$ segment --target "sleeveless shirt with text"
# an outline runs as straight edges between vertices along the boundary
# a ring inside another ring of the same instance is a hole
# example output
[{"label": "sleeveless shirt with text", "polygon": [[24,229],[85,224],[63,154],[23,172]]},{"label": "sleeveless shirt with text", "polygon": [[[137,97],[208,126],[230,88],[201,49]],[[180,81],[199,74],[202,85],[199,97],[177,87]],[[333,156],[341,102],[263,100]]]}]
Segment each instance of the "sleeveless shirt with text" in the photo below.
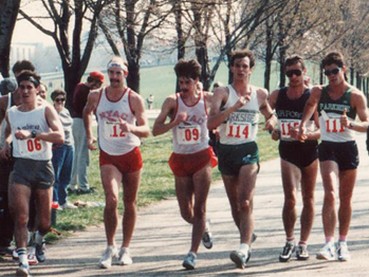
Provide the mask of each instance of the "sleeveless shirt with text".
[{"label": "sleeveless shirt with text", "polygon": [[340,117],[343,113],[346,108],[347,112],[347,115],[351,121],[355,120],[356,114],[356,109],[352,108],[350,104],[352,88],[348,88],[340,98],[336,100],[331,99],[328,93],[328,86],[322,88],[320,100],[318,105],[319,119],[321,134],[321,141],[346,142],[355,140],[355,132],[348,128],[342,127],[340,121]]},{"label": "sleeveless shirt with text", "polygon": [[207,120],[208,116],[207,114],[205,100],[202,91],[198,100],[194,105],[190,106],[186,105],[182,99],[179,93],[176,94],[177,100],[177,110],[176,114],[183,112],[187,112],[187,116],[186,120],[173,128],[172,127],[173,141],[173,152],[180,154],[186,154],[195,153],[205,149],[209,147],[209,136],[207,126]]},{"label": "sleeveless shirt with text", "polygon": [[136,124],[136,120],[130,105],[130,94],[134,92],[127,88],[120,99],[114,102],[109,100],[107,96],[106,89],[102,90],[96,110],[96,114],[98,123],[98,140],[100,149],[109,154],[115,156],[126,154],[136,147],[140,145],[140,139],[134,134],[121,131],[119,119],[120,118],[130,124],[134,125]]},{"label": "sleeveless shirt with text", "polygon": [[52,144],[49,142],[35,138],[29,138],[21,140],[15,138],[15,132],[18,130],[24,130],[40,132],[49,132],[50,128],[45,117],[45,111],[46,105],[42,105],[35,108],[34,110],[25,112],[19,111],[16,106],[11,107],[8,111],[8,116],[11,127],[11,131],[13,144],[13,157],[18,158],[30,159],[40,161],[46,161],[52,159]]},{"label": "sleeveless shirt with text", "polygon": [[[228,145],[237,145],[249,142],[255,141],[257,135],[259,119],[259,105],[257,97],[257,93],[252,87],[251,94],[251,99],[244,105],[239,109],[231,114],[226,121],[222,123],[219,127],[220,143]],[[230,84],[228,87],[229,93],[227,101],[222,109],[226,109],[234,105],[238,101],[239,97],[233,87]]]}]

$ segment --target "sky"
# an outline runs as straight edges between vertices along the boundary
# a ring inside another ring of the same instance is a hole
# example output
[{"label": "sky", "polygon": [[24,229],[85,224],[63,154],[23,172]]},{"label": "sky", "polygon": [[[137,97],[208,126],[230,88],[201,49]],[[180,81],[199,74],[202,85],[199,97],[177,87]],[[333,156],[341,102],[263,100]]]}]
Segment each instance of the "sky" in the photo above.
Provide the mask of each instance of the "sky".
[{"label": "sky", "polygon": [[31,24],[24,20],[21,20],[16,23],[13,35],[12,42],[15,43],[42,43],[45,45],[51,45],[53,44],[53,40],[48,36],[44,34],[36,28]]}]

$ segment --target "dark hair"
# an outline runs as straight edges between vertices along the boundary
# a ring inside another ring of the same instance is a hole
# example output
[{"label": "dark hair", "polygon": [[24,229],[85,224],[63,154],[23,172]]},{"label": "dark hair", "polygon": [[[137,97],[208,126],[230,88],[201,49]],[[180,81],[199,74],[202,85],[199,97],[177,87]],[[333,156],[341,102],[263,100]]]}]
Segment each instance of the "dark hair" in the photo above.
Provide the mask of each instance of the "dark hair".
[{"label": "dark hair", "polygon": [[23,70],[16,78],[18,85],[19,86],[22,81],[28,81],[32,82],[35,86],[36,87],[38,87],[40,85],[40,81],[41,77],[36,73],[33,71],[27,70]]},{"label": "dark hair", "polygon": [[14,75],[18,75],[22,71],[24,70],[35,71],[35,67],[34,66],[30,61],[26,60],[22,60],[18,61],[13,65],[12,70],[14,74]]},{"label": "dark hair", "polygon": [[289,57],[285,60],[284,67],[285,70],[286,68],[286,67],[294,65],[300,63],[302,67],[302,69],[305,69],[306,68],[304,62],[303,58],[301,56],[297,55],[292,55],[294,56]]},{"label": "dark hair", "polygon": [[345,64],[343,55],[339,52],[330,52],[324,57],[321,63],[321,67],[323,68],[328,65],[335,64],[339,67],[342,68],[344,65]]},{"label": "dark hair", "polygon": [[66,95],[67,96],[65,91],[61,89],[55,89],[51,94],[50,96],[53,101],[60,95],[64,96],[66,99]]},{"label": "dark hair", "polygon": [[255,58],[252,52],[253,51],[251,51],[247,49],[244,49],[240,50],[236,50],[232,52],[231,51],[230,58],[230,65],[233,66],[236,59],[248,57],[250,61],[250,68],[253,68],[255,64]]},{"label": "dark hair", "polygon": [[189,60],[180,59],[175,66],[174,69],[175,72],[177,77],[185,77],[195,79],[200,78],[201,74],[201,66],[197,61],[193,59]]}]

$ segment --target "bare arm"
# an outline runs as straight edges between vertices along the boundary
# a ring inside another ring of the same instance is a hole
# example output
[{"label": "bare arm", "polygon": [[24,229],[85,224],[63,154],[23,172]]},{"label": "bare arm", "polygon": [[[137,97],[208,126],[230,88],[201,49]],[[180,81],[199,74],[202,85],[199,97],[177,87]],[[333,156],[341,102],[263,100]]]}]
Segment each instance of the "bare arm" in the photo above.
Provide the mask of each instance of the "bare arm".
[{"label": "bare arm", "polygon": [[92,127],[92,119],[93,113],[96,108],[99,98],[100,92],[98,91],[92,91],[88,96],[87,102],[84,108],[83,113],[83,121],[85,126],[87,143],[89,149],[91,150],[95,150],[98,148],[93,144],[96,142],[96,138],[93,136]]},{"label": "bare arm", "polygon": [[317,110],[317,105],[319,101],[321,94],[322,89],[321,86],[315,86],[311,91],[310,97],[309,98],[305,105],[301,122],[299,130],[299,134],[302,138],[305,134],[306,130],[305,126],[307,122]]},{"label": "bare arm", "polygon": [[222,122],[226,121],[231,113],[236,111],[243,106],[246,102],[250,100],[250,95],[240,97],[238,101],[232,106],[226,109],[222,110],[221,109],[222,104],[226,103],[228,98],[228,89],[225,87],[218,87],[215,91],[211,102],[209,116],[207,124],[208,129],[211,130],[215,129],[222,124]]},{"label": "bare arm", "polygon": [[257,89],[258,96],[258,100],[260,104],[259,109],[265,118],[265,125],[264,129],[269,131],[272,132],[274,128],[277,123],[277,118],[273,112],[273,110],[270,105],[268,101],[268,91],[264,89]]},{"label": "bare arm", "polygon": [[[172,129],[174,127],[178,125],[178,124],[186,119],[186,114],[181,114],[176,116],[175,120],[171,120],[174,115],[174,114],[176,107],[176,100],[175,95],[172,95],[167,98],[164,102],[160,113],[156,119],[153,126],[153,130],[152,131],[154,136],[160,135],[165,133]],[[166,122],[167,118],[171,119],[170,120],[167,124]]]},{"label": "bare arm", "polygon": [[365,97],[363,93],[362,92],[358,90],[354,90],[352,93],[351,98],[351,106],[356,109],[357,114],[361,122],[349,122],[345,113],[341,118],[341,123],[346,127],[358,132],[366,132],[368,128],[369,124],[368,114],[367,109],[367,102]]},{"label": "bare arm", "polygon": [[131,106],[133,107],[133,111],[135,115],[136,119],[136,125],[129,124],[120,119],[120,127],[123,132],[130,132],[135,135],[139,137],[148,137],[150,134],[150,130],[147,117],[144,106],[144,102],[141,96],[136,93],[132,93],[130,98],[131,102]]}]

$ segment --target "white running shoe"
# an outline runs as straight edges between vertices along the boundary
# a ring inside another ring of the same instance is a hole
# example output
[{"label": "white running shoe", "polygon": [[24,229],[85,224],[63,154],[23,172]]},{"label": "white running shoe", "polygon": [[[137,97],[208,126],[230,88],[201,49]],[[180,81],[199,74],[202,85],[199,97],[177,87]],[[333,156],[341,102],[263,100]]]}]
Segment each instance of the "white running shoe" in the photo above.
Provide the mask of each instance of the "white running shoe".
[{"label": "white running shoe", "polygon": [[129,248],[122,247],[120,250],[118,260],[118,264],[121,265],[129,265],[133,264],[133,261],[130,255]]},{"label": "white running shoe", "polygon": [[191,270],[195,269],[197,255],[195,253],[191,252],[189,252],[186,256],[182,264],[182,266],[186,268],[187,270]]},{"label": "white running shoe", "polygon": [[349,261],[351,258],[347,245],[347,242],[345,241],[339,241],[337,244],[337,252],[338,260],[341,261]]},{"label": "white running shoe", "polygon": [[31,276],[30,273],[30,269],[29,265],[21,263],[20,262],[19,266],[16,271],[16,276],[21,276],[26,277]]},{"label": "white running shoe", "polygon": [[38,261],[36,257],[36,248],[34,247],[30,247],[29,251],[27,256],[29,265],[37,265],[38,263]]},{"label": "white running shoe", "polygon": [[67,201],[68,202],[66,202],[60,206],[63,210],[66,209],[77,209],[78,207]]},{"label": "white running shoe", "polygon": [[331,261],[336,259],[336,248],[333,242],[327,242],[320,250],[317,254],[316,258],[318,259],[327,260]]},{"label": "white running shoe", "polygon": [[105,269],[107,269],[111,267],[112,263],[112,259],[117,256],[117,249],[114,247],[116,246],[108,246],[104,252],[99,262],[99,267]]}]

